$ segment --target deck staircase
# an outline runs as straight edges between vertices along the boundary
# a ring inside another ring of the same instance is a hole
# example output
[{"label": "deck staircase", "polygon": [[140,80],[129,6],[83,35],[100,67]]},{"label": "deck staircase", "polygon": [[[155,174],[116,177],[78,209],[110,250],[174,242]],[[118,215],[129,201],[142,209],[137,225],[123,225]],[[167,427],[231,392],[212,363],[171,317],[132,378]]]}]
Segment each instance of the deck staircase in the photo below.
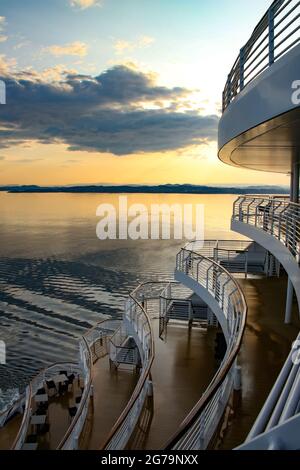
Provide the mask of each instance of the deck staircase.
[{"label": "deck staircase", "polygon": [[138,350],[134,341],[132,338],[128,338],[128,339],[124,345],[124,346],[120,347],[117,352],[116,360],[119,365],[122,364],[137,365],[138,361]]},{"label": "deck staircase", "polygon": [[192,302],[194,301],[190,298],[183,300],[177,300],[173,299],[169,304],[165,312],[160,316],[160,320],[159,333],[161,339],[163,339],[163,335],[166,333],[167,327],[170,322],[188,323],[190,327],[195,327],[206,328],[210,326],[217,326],[217,322],[215,320],[215,316],[211,313],[209,308],[205,304],[201,304],[197,302]]},{"label": "deck staircase", "polygon": [[221,266],[225,268],[228,272],[238,274],[264,274],[264,264],[262,259],[257,259],[251,252],[249,253],[245,251],[237,251],[230,256],[222,258],[222,256],[219,257],[218,261]]},{"label": "deck staircase", "polygon": [[110,342],[110,361],[114,364],[115,368],[119,368],[120,365],[132,366],[136,368],[140,366],[141,362],[140,355],[136,343],[132,337],[126,336],[128,337],[120,337],[120,341],[116,344]]},{"label": "deck staircase", "polygon": [[91,348],[93,363],[94,363],[98,360],[104,357],[108,354],[108,349],[107,345],[108,339],[107,341],[107,336],[101,336],[99,339],[94,342]]},{"label": "deck staircase", "polygon": [[183,301],[179,301],[173,300],[168,310],[167,315],[167,319],[169,320],[188,321],[203,322],[207,321],[207,306],[197,305],[193,305],[190,300]]}]

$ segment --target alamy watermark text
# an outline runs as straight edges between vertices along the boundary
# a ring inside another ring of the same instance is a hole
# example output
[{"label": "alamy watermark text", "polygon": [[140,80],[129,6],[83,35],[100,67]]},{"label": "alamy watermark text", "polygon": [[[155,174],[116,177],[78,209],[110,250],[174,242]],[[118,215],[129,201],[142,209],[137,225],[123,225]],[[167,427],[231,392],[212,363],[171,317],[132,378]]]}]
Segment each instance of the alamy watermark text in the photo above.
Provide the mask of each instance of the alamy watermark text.
[{"label": "alamy watermark text", "polygon": [[128,205],[128,201],[127,196],[120,196],[117,206],[110,204],[102,204],[97,207],[96,215],[101,218],[97,225],[96,232],[97,236],[100,240],[104,240],[108,239],[113,240],[125,240],[129,239],[134,240],[168,240],[172,239],[179,240],[203,240],[204,236],[204,206],[201,204],[176,204],[172,205],[164,204],[151,204],[149,208],[143,204],[134,204]]}]

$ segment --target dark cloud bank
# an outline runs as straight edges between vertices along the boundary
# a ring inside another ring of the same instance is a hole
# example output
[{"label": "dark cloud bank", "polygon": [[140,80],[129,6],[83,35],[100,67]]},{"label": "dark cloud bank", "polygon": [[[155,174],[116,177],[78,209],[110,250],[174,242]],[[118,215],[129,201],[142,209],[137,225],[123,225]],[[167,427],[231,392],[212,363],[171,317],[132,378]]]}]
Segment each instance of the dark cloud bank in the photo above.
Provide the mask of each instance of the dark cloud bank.
[{"label": "dark cloud bank", "polygon": [[[69,145],[70,150],[109,152],[119,155],[123,155],[141,152],[151,152],[178,149],[193,144],[200,144],[216,140],[218,116],[201,116],[194,112],[179,112],[176,108],[178,101],[188,95],[188,90],[181,88],[169,88],[156,86],[151,76],[124,66],[116,66],[96,77],[81,75],[67,75],[63,81],[51,85],[31,73],[3,77],[7,90],[7,104],[0,107],[0,147],[4,148],[27,140],[36,139],[43,143],[63,142]],[[171,103],[168,109],[163,108],[152,110],[142,109],[140,102],[158,103],[165,99]]]}]

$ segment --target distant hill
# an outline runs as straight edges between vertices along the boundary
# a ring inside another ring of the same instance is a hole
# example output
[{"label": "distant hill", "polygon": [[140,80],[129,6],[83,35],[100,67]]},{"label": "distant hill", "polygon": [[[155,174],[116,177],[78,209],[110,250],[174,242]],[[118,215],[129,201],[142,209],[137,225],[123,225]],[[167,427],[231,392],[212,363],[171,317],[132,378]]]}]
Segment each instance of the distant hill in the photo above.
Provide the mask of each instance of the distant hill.
[{"label": "distant hill", "polygon": [[104,185],[70,186],[48,186],[26,185],[18,185],[0,186],[0,191],[5,191],[11,193],[129,193],[133,194],[136,193],[177,194],[288,194],[290,190],[286,187],[278,186],[226,186],[213,186],[191,185],[187,184],[179,185],[167,184],[165,185],[122,185],[116,186],[112,185],[108,186]]}]

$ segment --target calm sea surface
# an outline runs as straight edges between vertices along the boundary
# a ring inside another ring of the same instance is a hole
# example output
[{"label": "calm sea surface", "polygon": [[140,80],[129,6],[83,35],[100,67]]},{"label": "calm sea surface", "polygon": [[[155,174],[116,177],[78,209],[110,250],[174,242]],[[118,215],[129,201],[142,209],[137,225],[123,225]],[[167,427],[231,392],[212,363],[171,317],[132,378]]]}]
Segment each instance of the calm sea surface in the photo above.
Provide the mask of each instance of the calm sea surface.
[{"label": "calm sea surface", "polygon": [[[0,193],[0,340],[5,341],[7,350],[7,366],[0,365],[0,410],[12,389],[22,389],[31,377],[42,368],[54,362],[75,359],[79,337],[105,315],[115,317],[121,314],[124,300],[127,294],[142,281],[170,278],[173,274],[176,254],[185,241],[100,241],[96,236],[96,226],[99,219],[96,215],[96,209],[101,202],[117,205],[119,195],[77,194],[14,194]],[[205,204],[205,237],[213,239],[241,238],[229,230],[233,202],[237,196],[219,195],[139,195],[128,195],[128,204],[139,203],[148,205],[155,203]]]}]

